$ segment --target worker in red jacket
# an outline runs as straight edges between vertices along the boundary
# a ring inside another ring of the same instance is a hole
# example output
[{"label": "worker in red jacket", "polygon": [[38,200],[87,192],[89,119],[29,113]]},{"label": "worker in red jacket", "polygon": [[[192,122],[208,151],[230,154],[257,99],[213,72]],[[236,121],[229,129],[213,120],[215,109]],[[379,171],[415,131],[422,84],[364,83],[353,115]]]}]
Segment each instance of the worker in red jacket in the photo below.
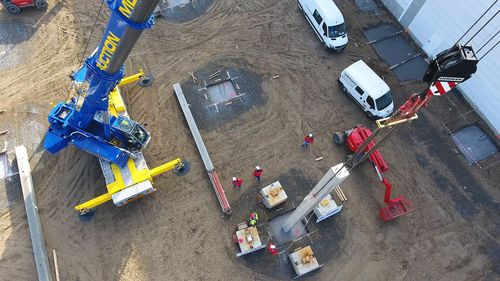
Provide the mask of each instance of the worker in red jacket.
[{"label": "worker in red jacket", "polygon": [[233,177],[232,180],[233,187],[234,189],[241,188],[243,181],[242,179],[237,177]]},{"label": "worker in red jacket", "polygon": [[258,166],[256,166],[255,170],[253,172],[253,176],[256,178],[258,182],[260,182],[260,178],[263,172],[263,170]]},{"label": "worker in red jacket", "polygon": [[270,241],[267,245],[266,250],[267,248],[268,253],[274,256],[279,254],[279,252],[275,243],[271,242]]},{"label": "worker in red jacket", "polygon": [[307,147],[314,142],[314,138],[312,133],[310,133],[304,137],[304,143],[302,145],[302,147],[308,148]]}]

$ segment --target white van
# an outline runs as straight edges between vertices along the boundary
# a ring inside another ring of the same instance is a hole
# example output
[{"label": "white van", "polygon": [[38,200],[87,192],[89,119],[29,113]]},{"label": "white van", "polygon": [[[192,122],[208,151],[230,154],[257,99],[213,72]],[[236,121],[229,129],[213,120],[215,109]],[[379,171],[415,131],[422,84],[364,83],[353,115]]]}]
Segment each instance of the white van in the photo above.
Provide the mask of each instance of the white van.
[{"label": "white van", "polygon": [[343,16],[333,0],[298,0],[298,7],[303,12],[305,17],[326,49],[331,49],[339,51],[345,48],[348,42],[345,24]]},{"label": "white van", "polygon": [[377,119],[387,117],[393,113],[394,107],[390,89],[388,85],[363,61],[359,60],[342,71],[338,81],[342,89],[342,91],[352,97],[356,102],[366,113],[370,119]]}]

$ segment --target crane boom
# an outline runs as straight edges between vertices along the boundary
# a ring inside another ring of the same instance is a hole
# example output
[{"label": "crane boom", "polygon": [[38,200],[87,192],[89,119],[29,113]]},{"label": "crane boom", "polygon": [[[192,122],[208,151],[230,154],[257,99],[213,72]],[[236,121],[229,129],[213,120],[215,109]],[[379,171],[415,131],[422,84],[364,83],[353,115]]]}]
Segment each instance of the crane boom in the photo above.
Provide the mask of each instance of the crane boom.
[{"label": "crane boom", "polygon": [[152,27],[154,21],[152,13],[160,0],[105,0],[111,12],[102,40],[96,49],[85,61],[81,68],[71,76],[78,95],[74,99],[58,103],[51,111],[48,118],[50,126],[46,135],[44,146],[46,150],[52,153],[57,153],[72,143],[76,147],[121,167],[125,166],[130,157],[147,145],[150,138],[149,134],[142,125],[124,116],[113,116],[108,114],[108,95],[118,84],[124,75],[124,63],[144,30]]}]

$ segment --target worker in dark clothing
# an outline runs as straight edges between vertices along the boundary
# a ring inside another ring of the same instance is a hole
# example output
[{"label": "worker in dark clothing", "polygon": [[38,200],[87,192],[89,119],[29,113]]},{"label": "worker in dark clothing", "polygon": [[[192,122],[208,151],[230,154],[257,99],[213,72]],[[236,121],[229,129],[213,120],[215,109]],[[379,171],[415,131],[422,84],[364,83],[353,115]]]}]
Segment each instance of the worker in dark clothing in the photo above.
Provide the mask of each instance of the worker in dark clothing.
[{"label": "worker in dark clothing", "polygon": [[243,181],[242,179],[237,177],[233,177],[232,180],[233,187],[234,189],[241,188]]},{"label": "worker in dark clothing", "polygon": [[314,138],[312,133],[310,133],[304,137],[304,144],[303,142],[302,147],[306,148],[311,144],[314,142]]},{"label": "worker in dark clothing", "polygon": [[260,182],[260,178],[263,172],[263,170],[258,166],[256,166],[255,170],[253,172],[253,176],[256,178],[258,182]]}]

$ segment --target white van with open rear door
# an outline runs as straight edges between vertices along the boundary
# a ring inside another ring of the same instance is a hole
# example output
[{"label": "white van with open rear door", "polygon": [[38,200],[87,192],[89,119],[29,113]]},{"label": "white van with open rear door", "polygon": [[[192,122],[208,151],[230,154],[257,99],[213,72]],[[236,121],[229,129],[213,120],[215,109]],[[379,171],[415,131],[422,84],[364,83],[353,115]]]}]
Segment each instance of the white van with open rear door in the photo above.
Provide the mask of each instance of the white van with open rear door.
[{"label": "white van with open rear door", "polygon": [[298,6],[322,43],[325,48],[339,51],[345,48],[348,42],[347,34],[343,16],[333,0],[298,0]]},{"label": "white van with open rear door", "polygon": [[338,81],[342,91],[351,97],[366,113],[369,119],[378,119],[387,117],[393,113],[394,107],[390,89],[388,85],[363,61],[359,60],[342,71]]}]

